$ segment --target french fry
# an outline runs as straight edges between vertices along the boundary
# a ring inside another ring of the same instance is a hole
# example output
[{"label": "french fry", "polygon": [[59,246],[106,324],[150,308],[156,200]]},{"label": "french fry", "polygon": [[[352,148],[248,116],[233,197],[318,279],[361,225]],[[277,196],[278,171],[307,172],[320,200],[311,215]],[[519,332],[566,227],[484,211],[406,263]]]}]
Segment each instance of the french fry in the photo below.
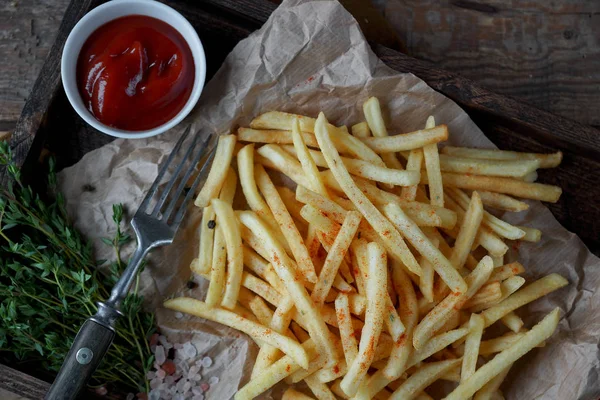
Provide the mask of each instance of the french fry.
[{"label": "french fry", "polygon": [[463,279],[449,261],[431,242],[416,225],[406,215],[398,205],[391,203],[384,207],[384,213],[415,248],[422,255],[432,263],[433,267],[444,281],[453,291],[462,293],[466,291],[467,287]]},{"label": "french fry", "polygon": [[505,280],[500,283],[500,288],[501,294],[500,298],[496,299],[490,299],[477,305],[473,305],[469,307],[471,312],[479,312],[491,307],[496,304],[504,300],[522,287],[525,283],[525,279],[519,276],[511,276]]},{"label": "french fry", "polygon": [[[376,165],[364,160],[349,158],[345,157],[341,157],[342,161],[349,172],[353,175],[379,182],[393,185],[404,186],[415,185],[419,183],[420,179],[420,171],[408,171],[393,169],[388,167]],[[314,150],[309,150],[308,154],[318,167],[328,167],[328,166],[321,152]],[[283,149],[292,155],[297,156],[299,154],[294,147],[284,146]]]},{"label": "french fry", "polygon": [[310,298],[306,290],[298,280],[295,272],[290,265],[290,261],[284,250],[277,242],[268,226],[253,212],[244,211],[240,213],[240,221],[259,237],[265,246],[269,249],[269,253],[271,257],[268,261],[272,264],[278,275],[284,283],[290,295],[294,301],[297,311],[301,313],[307,320],[309,324],[309,332],[319,348],[319,351],[326,355],[333,360],[337,359],[337,354],[330,337],[329,331],[319,312]]},{"label": "french fry", "polygon": [[456,389],[447,396],[445,400],[458,400],[467,398],[471,396],[518,359],[542,342],[549,338],[558,326],[560,309],[556,308],[522,337],[519,341],[514,344],[509,348],[496,355],[495,357],[480,368],[470,377],[459,385]]},{"label": "french fry", "polygon": [[462,362],[461,375],[461,382],[463,382],[475,373],[479,352],[480,345],[485,323],[484,318],[477,314],[472,314],[469,323],[469,332],[466,337],[465,348]]},{"label": "french fry", "polygon": [[281,148],[280,146],[269,144],[261,147],[257,150],[258,155],[255,158],[256,161],[265,167],[279,171],[291,179],[297,184],[309,187],[310,185],[309,179],[304,174],[300,162],[294,157]]},{"label": "french fry", "polygon": [[[369,257],[369,273],[367,283],[367,309],[365,313],[365,325],[363,328],[359,346],[358,354],[349,367],[347,372],[340,385],[343,391],[349,396],[354,396],[364,379],[368,369],[373,360],[375,351],[383,325],[385,299],[387,295],[386,290],[387,259],[385,251],[382,246],[372,241],[367,247]],[[317,137],[319,140],[319,135],[317,132]]]},{"label": "french fry", "polygon": [[347,214],[343,224],[328,254],[313,291],[311,297],[317,306],[322,306],[326,296],[329,292],[336,274],[342,261],[346,254],[355,235],[362,217],[359,213],[351,211]]},{"label": "french fry", "polygon": [[[553,203],[557,202],[562,193],[562,189],[556,186],[537,183],[529,183],[509,178],[499,177],[494,177],[446,172],[442,172],[442,178],[445,185],[452,187],[457,187],[462,189],[479,190],[502,193],[518,197],[549,202]],[[425,174],[421,174],[421,184],[428,184],[428,179]]]},{"label": "french fry", "polygon": [[[417,324],[419,317],[416,296],[412,283],[402,268],[394,260],[392,263],[392,278],[396,291],[399,295],[400,313],[400,317],[405,326],[405,332],[393,346],[388,362],[382,373],[385,377],[391,380],[397,379],[404,370],[412,350],[412,337],[414,328]],[[378,392],[381,388],[374,386],[369,381],[369,392],[373,394]]]},{"label": "french fry", "polygon": [[[522,338],[525,335],[526,331],[522,330],[518,333],[511,332],[507,333],[502,336],[492,339],[481,342],[479,353],[482,355],[488,355],[500,352],[507,349]],[[545,342],[541,342],[537,347],[545,347]]]},{"label": "french fry", "polygon": [[313,393],[318,400],[337,400],[335,396],[331,391],[327,385],[319,381],[314,374],[309,376],[304,379],[306,383],[309,388]]},{"label": "french fry", "polygon": [[273,312],[268,306],[263,299],[259,296],[252,296],[252,298],[247,304],[241,303],[252,311],[252,312],[256,317],[259,323],[266,326],[270,326],[273,316]]},{"label": "french fry", "polygon": [[407,363],[407,368],[409,368],[416,365],[427,358],[440,351],[459,340],[463,338],[468,334],[469,330],[467,327],[463,327],[443,333],[433,337],[422,347],[418,350],[413,351]]},{"label": "french fry", "polygon": [[439,143],[448,139],[448,130],[446,125],[440,125],[433,128],[406,133],[393,136],[383,137],[374,137],[361,139],[365,144],[377,153],[394,153],[406,150],[421,148],[429,144]]},{"label": "french fry", "polygon": [[474,242],[480,226],[483,216],[483,206],[480,198],[477,192],[473,192],[470,202],[464,216],[458,236],[457,236],[450,260],[452,266],[456,269],[462,268],[466,261],[468,255]]},{"label": "french fry", "polygon": [[[483,211],[482,223],[487,226],[498,235],[505,238],[513,240],[521,239],[525,236],[525,232],[519,228],[508,223],[494,216],[486,211]],[[462,190],[455,188],[448,188],[447,190],[460,207],[466,210],[469,204],[469,198]],[[475,193],[479,196],[478,192],[474,192],[473,191],[472,198]]]},{"label": "french fry", "polygon": [[267,261],[246,245],[243,245],[243,259],[244,265],[250,269],[253,272],[265,280],[264,275],[266,270],[269,265]]},{"label": "french fry", "polygon": [[351,127],[351,131],[352,135],[358,138],[364,138],[369,137],[372,135],[371,134],[368,123],[365,121],[356,124]]},{"label": "french fry", "polygon": [[[440,158],[438,151],[437,143],[433,143],[424,146],[422,150],[423,152],[428,179],[429,193],[432,205],[443,207],[444,205],[444,192],[441,173]],[[435,127],[435,121],[433,115],[427,118],[426,129],[431,129]]]},{"label": "french fry", "polygon": [[284,393],[281,399],[282,400],[314,400],[313,398],[295,390],[291,388],[288,388]]},{"label": "french fry", "polygon": [[296,156],[297,156],[301,164],[305,174],[308,178],[312,186],[310,188],[314,191],[323,195],[327,196],[327,191],[321,179],[321,177],[313,156],[308,149],[300,131],[300,126],[297,118],[293,120],[292,129],[293,142]]},{"label": "french fry", "polygon": [[501,318],[502,323],[512,331],[516,333],[520,331],[524,324],[524,323],[520,317],[513,312],[510,312]]},{"label": "french fry", "polygon": [[237,139],[235,135],[221,135],[218,140],[218,143],[210,171],[203,187],[199,193],[194,203],[198,207],[204,207],[208,206],[211,199],[217,196],[227,175],[233,154],[234,149]]},{"label": "french fry", "polygon": [[389,399],[392,400],[406,400],[415,398],[416,396],[428,386],[446,373],[460,364],[460,360],[448,360],[439,362],[427,363],[419,368],[396,390],[392,394]]},{"label": "french fry", "polygon": [[[237,131],[238,140],[242,142],[277,144],[283,145],[284,144],[293,144],[293,135],[291,131],[287,130],[271,130],[255,129],[240,127]],[[301,132],[303,139],[307,146],[317,148],[319,147],[313,133]]]},{"label": "french fry", "polygon": [[208,206],[203,209],[200,232],[200,245],[198,258],[198,262],[194,264],[196,267],[191,269],[198,274],[207,273],[210,271],[212,265],[213,255],[214,237],[216,222],[215,223],[216,216],[212,207]]},{"label": "french fry", "polygon": [[406,267],[412,272],[418,275],[420,274],[420,267],[412,254],[395,228],[379,211],[358,188],[345,168],[338,153],[331,140],[324,114],[320,112],[315,128],[315,133],[321,149],[331,171],[346,194],[365,218],[379,234],[386,245],[387,249],[393,257],[403,262]]},{"label": "french fry", "polygon": [[300,214],[300,210],[302,207],[301,203],[295,199],[295,193],[289,188],[285,186],[276,186],[276,189],[280,196],[286,208],[292,217],[299,231],[307,231],[307,225],[306,221],[302,218]]},{"label": "french fry", "polygon": [[354,329],[352,325],[348,297],[346,294],[340,293],[335,301],[335,307],[339,330],[345,358],[347,365],[351,365],[358,354],[358,344],[354,333]]},{"label": "french fry", "polygon": [[492,282],[484,286],[470,299],[465,303],[463,307],[469,309],[473,307],[479,306],[486,303],[496,303],[501,299],[502,295],[501,282]]},{"label": "french fry", "polygon": [[388,292],[386,301],[386,305],[384,318],[384,322],[387,330],[395,343],[399,341],[401,336],[405,331],[405,327],[400,318],[390,297]]},{"label": "french fry", "polygon": [[219,225],[216,225],[215,230],[212,265],[210,272],[210,282],[205,301],[208,307],[215,307],[222,302],[225,284],[227,255],[225,238],[219,221]]},{"label": "french fry", "polygon": [[[407,160],[406,169],[408,171],[421,171],[421,169],[423,158],[423,153],[422,149],[414,149],[411,150]],[[418,187],[418,183],[410,186],[402,188],[401,198],[408,201],[414,201],[416,198]]]},{"label": "french fry", "polygon": [[529,153],[525,153],[492,149],[481,149],[447,146],[443,150],[444,154],[460,157],[496,160],[538,160],[540,164],[538,168],[553,168],[558,166],[562,160],[562,152],[558,152],[549,154]]},{"label": "french fry", "polygon": [[[263,393],[288,376],[302,368],[300,364],[296,363],[295,360],[288,355],[286,355],[268,367],[260,374],[250,381],[244,386],[238,390],[234,397],[235,400],[251,400]],[[302,347],[310,359],[316,357],[317,353],[316,347],[312,339],[308,339],[307,341],[303,342]]]},{"label": "french fry", "polygon": [[500,319],[504,316],[518,308],[535,300],[551,292],[567,285],[568,281],[560,275],[553,273],[538,280],[521,289],[510,296],[500,303],[482,312],[482,316],[486,319],[486,327],[489,326]]},{"label": "french fry", "polygon": [[228,171],[225,179],[221,187],[218,198],[222,201],[230,205],[232,205],[235,195],[237,187],[237,176],[233,168],[230,167]]},{"label": "french fry", "polygon": [[432,303],[434,300],[433,292],[434,276],[434,270],[433,266],[430,261],[423,257],[419,262],[421,266],[422,270],[422,274],[420,278],[420,289],[423,296],[428,302]]},{"label": "french fry", "polygon": [[504,256],[494,257],[496,256],[491,256],[492,260],[493,260],[493,264],[495,268],[498,267],[500,267],[504,265]]},{"label": "french fry", "polygon": [[530,206],[526,203],[518,200],[504,194],[486,191],[478,190],[484,205],[490,207],[505,211],[518,212],[527,210]]},{"label": "french fry", "polygon": [[440,161],[441,170],[446,172],[465,173],[479,175],[506,177],[521,178],[539,168],[540,160],[496,160],[484,159],[466,158],[441,154]]},{"label": "french fry", "polygon": [[254,145],[250,144],[241,149],[238,153],[237,158],[240,181],[245,198],[251,210],[257,213],[257,215],[266,221],[274,229],[278,232],[280,231],[279,226],[275,220],[269,208],[259,192],[256,184],[254,170]]},{"label": "french fry", "polygon": [[211,204],[217,216],[220,226],[220,230],[223,234],[227,250],[227,279],[225,283],[225,292],[221,303],[224,308],[233,309],[237,302],[237,297],[241,283],[243,267],[243,255],[241,235],[238,221],[231,205],[225,201],[217,199],[212,199]]},{"label": "french fry", "polygon": [[301,367],[308,367],[309,359],[306,351],[299,343],[264,326],[241,317],[230,311],[216,307],[208,307],[204,302],[191,298],[181,297],[165,301],[163,305],[167,308],[197,316],[228,326],[243,332],[250,336],[280,349],[293,360],[298,363]]},{"label": "french fry", "polygon": [[450,294],[435,307],[422,319],[414,330],[413,343],[415,349],[419,350],[427,343],[433,334],[446,323],[449,318],[461,308],[463,304],[471,298],[481,287],[488,279],[491,273],[493,266],[491,258],[487,256],[480,261],[478,265],[465,279],[468,289],[463,293],[458,293],[454,292]]},{"label": "french fry", "polygon": [[[376,97],[370,97],[363,105],[363,110],[368,126],[374,137],[389,137],[383,118],[379,101]],[[403,169],[401,164],[394,153],[382,153],[382,158],[388,168],[399,170]]]},{"label": "french fry", "polygon": [[512,364],[506,368],[492,379],[479,390],[474,397],[474,400],[494,400],[494,394],[496,394],[505,378],[508,374],[512,365]]},{"label": "french fry", "polygon": [[517,226],[517,229],[518,228],[525,232],[525,235],[520,239],[522,240],[530,242],[538,242],[541,240],[541,236],[542,234],[540,230],[533,228],[522,226]]},{"label": "french fry", "polygon": [[290,245],[291,251],[304,278],[310,282],[316,282],[317,280],[315,269],[303,239],[295,225],[280,196],[268,175],[261,166],[257,166],[255,172],[255,176],[258,185],[270,208],[272,213],[280,228],[288,244]]}]

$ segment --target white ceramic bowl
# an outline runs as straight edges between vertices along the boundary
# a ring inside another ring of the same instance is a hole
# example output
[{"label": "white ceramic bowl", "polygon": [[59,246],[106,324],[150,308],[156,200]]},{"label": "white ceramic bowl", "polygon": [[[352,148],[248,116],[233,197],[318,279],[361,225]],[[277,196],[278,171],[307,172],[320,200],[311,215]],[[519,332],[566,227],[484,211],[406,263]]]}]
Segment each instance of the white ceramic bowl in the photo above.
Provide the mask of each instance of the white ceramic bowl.
[{"label": "white ceramic bowl", "polygon": [[[69,101],[81,118],[93,127],[102,132],[112,136],[124,138],[147,138],[161,133],[173,127],[183,120],[190,112],[198,101],[204,84],[206,71],[206,61],[203,46],[196,32],[190,23],[179,13],[172,8],[156,1],[150,0],[113,0],[95,8],[83,17],[74,27],[66,41],[62,55],[61,64],[61,75],[63,86]],[[170,25],[180,33],[187,43],[191,51],[195,66],[195,75],[193,87],[187,102],[179,113],[173,118],[164,124],[149,130],[139,131],[130,131],[113,128],[100,122],[86,108],[78,90],[76,73],[78,56],[83,45],[91,34],[99,27],[115,19],[130,15],[141,15],[156,18]]]}]

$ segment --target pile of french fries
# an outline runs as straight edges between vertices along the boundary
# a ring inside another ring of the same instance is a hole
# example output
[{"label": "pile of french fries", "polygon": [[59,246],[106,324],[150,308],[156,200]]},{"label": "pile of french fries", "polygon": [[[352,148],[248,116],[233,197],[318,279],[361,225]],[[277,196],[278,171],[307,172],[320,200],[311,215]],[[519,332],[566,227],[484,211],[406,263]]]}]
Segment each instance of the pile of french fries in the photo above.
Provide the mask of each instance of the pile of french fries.
[{"label": "pile of french fries", "polygon": [[[195,203],[202,211],[200,250],[190,269],[210,281],[205,300],[183,297],[165,301],[165,307],[228,325],[251,336],[260,348],[250,380],[235,394],[235,400],[253,399],[284,380],[290,385],[304,381],[313,395],[309,396],[290,387],[283,399],[431,399],[425,390],[437,380],[455,382],[455,388],[445,399],[501,399],[500,385],[515,361],[551,336],[559,322],[559,309],[552,311],[536,325],[527,329],[515,310],[569,283],[555,273],[526,285],[521,263],[504,263],[508,240],[539,241],[542,233],[535,228],[512,225],[485,210],[524,211],[529,205],[518,198],[557,202],[562,190],[558,187],[536,183],[536,169],[557,167],[563,154],[538,154],[437,146],[448,139],[448,128],[429,117],[423,130],[389,136],[377,98],[371,98],[363,104],[365,121],[348,128],[331,125],[322,112],[317,118],[270,111],[255,118],[248,128],[239,128],[236,135],[221,135],[208,178]],[[487,327],[498,325],[507,333],[482,341]],[[273,182],[282,182],[281,173],[296,184],[296,191]]]}]

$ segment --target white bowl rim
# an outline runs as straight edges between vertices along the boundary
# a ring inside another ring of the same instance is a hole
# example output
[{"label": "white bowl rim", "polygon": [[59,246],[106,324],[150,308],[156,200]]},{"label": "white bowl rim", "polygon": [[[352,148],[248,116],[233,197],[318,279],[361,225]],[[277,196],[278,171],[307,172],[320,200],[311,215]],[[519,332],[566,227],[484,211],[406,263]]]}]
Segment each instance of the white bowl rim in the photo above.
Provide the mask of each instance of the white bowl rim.
[{"label": "white bowl rim", "polygon": [[[87,123],[97,130],[114,137],[131,139],[152,137],[173,128],[183,120],[193,109],[200,97],[205,82],[206,72],[206,62],[204,49],[196,31],[187,19],[177,11],[169,6],[154,0],[112,0],[95,8],[82,17],[71,31],[65,43],[61,58],[61,78],[65,92],[70,103],[80,117]],[[145,15],[143,7],[154,7],[162,12],[168,13],[183,25],[179,27],[169,23],[159,16],[150,16],[167,23],[180,33],[188,45],[192,54],[195,66],[194,84],[188,99],[183,108],[170,120],[165,123],[154,128],[142,131],[131,131],[115,128],[102,123],[94,117],[84,105],[78,89],[76,76],[66,76],[69,65],[76,65],[81,48],[73,50],[73,43],[85,28],[89,25],[95,25],[94,19],[114,7],[122,7],[123,4],[131,5],[131,12],[126,12],[97,25],[86,36],[82,43],[83,44],[95,30],[111,20],[131,15]]]}]

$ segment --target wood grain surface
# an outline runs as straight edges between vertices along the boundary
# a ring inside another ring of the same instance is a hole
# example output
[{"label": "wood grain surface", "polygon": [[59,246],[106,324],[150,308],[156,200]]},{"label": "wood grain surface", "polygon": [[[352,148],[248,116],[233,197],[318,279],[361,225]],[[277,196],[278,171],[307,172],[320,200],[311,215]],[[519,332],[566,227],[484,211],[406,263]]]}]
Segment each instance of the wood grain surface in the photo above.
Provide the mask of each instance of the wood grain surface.
[{"label": "wood grain surface", "polygon": [[432,62],[437,66],[472,79],[495,92],[512,96],[542,109],[591,125],[600,125],[600,1],[580,0],[560,0],[556,1],[538,0],[375,0],[378,7],[396,30],[411,56]]},{"label": "wood grain surface", "polygon": [[[436,65],[470,78],[496,92],[506,94],[545,110],[574,119],[585,124],[600,125],[600,2],[585,0],[514,0],[509,2],[498,0],[469,1],[465,0],[371,0],[398,34],[401,44],[409,55],[432,62]],[[12,129],[52,44],[69,0],[5,0],[0,2],[0,130]],[[352,8],[353,4],[365,3],[369,0],[350,0],[346,6],[354,12],[365,33],[378,35],[381,23],[371,21],[372,11]],[[270,8],[266,2],[240,2],[236,0],[227,0],[229,9],[237,9],[240,14],[251,14],[250,9]],[[395,49],[393,43],[374,40]],[[193,4],[206,3],[206,0],[188,1]]]}]

